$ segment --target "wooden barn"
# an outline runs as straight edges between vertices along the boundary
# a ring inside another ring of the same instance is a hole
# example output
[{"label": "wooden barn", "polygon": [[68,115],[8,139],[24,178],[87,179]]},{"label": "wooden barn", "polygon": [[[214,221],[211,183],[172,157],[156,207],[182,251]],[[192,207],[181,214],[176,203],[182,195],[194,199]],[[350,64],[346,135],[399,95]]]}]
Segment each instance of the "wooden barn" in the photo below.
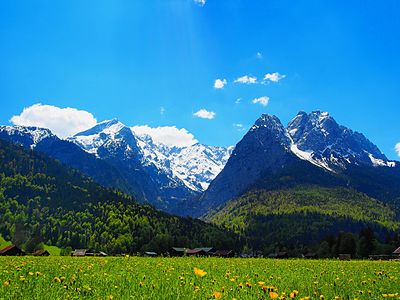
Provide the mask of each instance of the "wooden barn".
[{"label": "wooden barn", "polygon": [[187,249],[187,248],[176,247],[172,247],[169,252],[170,256],[182,256],[186,255]]},{"label": "wooden barn", "polygon": [[35,256],[50,256],[50,253],[46,250],[37,250],[32,254]]},{"label": "wooden barn", "polygon": [[0,251],[0,256],[21,256],[25,255],[25,252],[21,249],[15,245],[11,245],[1,250]]},{"label": "wooden barn", "polygon": [[303,255],[303,258],[308,259],[318,259],[318,254],[316,253],[307,253]]},{"label": "wooden barn", "polygon": [[71,252],[71,256],[78,257],[82,257],[86,256],[86,254],[88,250],[86,249],[76,249],[72,254]]},{"label": "wooden barn", "polygon": [[208,254],[204,250],[200,249],[187,249],[186,254],[188,256],[207,256]]},{"label": "wooden barn", "polygon": [[229,258],[230,257],[234,257],[234,251],[232,250],[218,250],[214,252],[214,256],[221,257]]},{"label": "wooden barn", "polygon": [[216,250],[215,248],[211,247],[201,247],[193,249],[196,250],[201,250],[206,254],[204,255],[208,255],[210,256],[214,254]]},{"label": "wooden barn", "polygon": [[92,250],[84,249],[77,249],[70,255],[76,257],[92,256],[103,257],[107,256],[108,255],[104,252],[101,252],[103,251],[97,252]]}]

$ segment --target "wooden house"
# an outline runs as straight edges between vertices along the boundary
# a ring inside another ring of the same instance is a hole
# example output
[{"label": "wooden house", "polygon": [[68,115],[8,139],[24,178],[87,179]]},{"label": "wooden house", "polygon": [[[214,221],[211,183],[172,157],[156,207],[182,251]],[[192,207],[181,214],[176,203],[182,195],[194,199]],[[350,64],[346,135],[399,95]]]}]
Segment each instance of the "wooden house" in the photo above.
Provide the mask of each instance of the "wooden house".
[{"label": "wooden house", "polygon": [[50,252],[49,254],[48,250],[43,250],[43,249],[41,250],[37,250],[32,254],[35,256],[50,256]]},{"label": "wooden house", "polygon": [[21,249],[15,245],[11,245],[1,250],[0,251],[0,256],[21,256],[25,255],[25,252]]},{"label": "wooden house", "polygon": [[182,256],[186,255],[187,249],[187,248],[176,247],[172,247],[169,252],[170,256]]},{"label": "wooden house", "polygon": [[206,255],[213,255],[215,253],[216,249],[212,247],[201,247],[193,249],[196,250],[200,250],[204,251]]},{"label": "wooden house", "polygon": [[339,260],[346,261],[350,261],[351,259],[351,254],[339,254]]},{"label": "wooden house", "polygon": [[308,259],[318,259],[318,254],[316,253],[307,253],[303,255],[303,258]]},{"label": "wooden house", "polygon": [[76,257],[82,257],[87,255],[85,254],[89,251],[86,249],[77,249],[70,255]]},{"label": "wooden house", "polygon": [[187,249],[186,251],[186,255],[191,256],[207,256],[208,254],[204,250],[200,249]]},{"label": "wooden house", "polygon": [[232,250],[218,250],[214,252],[214,256],[220,257],[224,257],[226,258],[230,257],[234,257],[234,251]]}]

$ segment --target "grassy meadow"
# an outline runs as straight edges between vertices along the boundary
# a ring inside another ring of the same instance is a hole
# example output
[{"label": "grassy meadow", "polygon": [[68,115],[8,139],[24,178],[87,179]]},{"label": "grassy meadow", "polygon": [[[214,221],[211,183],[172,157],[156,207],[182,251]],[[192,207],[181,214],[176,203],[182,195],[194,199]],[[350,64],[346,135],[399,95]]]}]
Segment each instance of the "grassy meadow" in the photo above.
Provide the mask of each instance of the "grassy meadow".
[{"label": "grassy meadow", "polygon": [[72,257],[0,257],[0,299],[212,299],[380,299],[385,298],[400,299],[400,262],[390,261],[356,261],[310,260],[232,259],[206,258],[162,258],[116,257],[99,258],[93,257],[76,258]]}]

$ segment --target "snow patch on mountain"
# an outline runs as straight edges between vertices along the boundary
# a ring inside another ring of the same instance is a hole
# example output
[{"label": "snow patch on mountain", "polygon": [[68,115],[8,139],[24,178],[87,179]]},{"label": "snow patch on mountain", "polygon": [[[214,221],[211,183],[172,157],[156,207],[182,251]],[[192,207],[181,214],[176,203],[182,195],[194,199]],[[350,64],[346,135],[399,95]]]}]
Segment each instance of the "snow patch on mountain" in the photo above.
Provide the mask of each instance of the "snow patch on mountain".
[{"label": "snow patch on mountain", "polygon": [[55,137],[55,135],[48,129],[30,126],[24,126],[16,125],[14,126],[0,126],[0,133],[7,134],[5,135],[11,136],[25,138],[29,139],[29,144],[28,146],[33,149],[38,143],[47,138],[51,137]]},{"label": "snow patch on mountain", "polygon": [[117,137],[117,135],[121,129],[126,126],[119,121],[114,119],[115,120],[109,120],[98,123],[96,126],[86,131],[77,134],[73,137],[67,139],[73,142],[79,146],[84,150],[89,153],[96,155],[98,157],[97,151],[99,147],[104,146],[107,142],[108,144],[111,142],[116,143],[122,137]]},{"label": "snow patch on mountain", "polygon": [[177,178],[183,182],[189,189],[200,192],[205,190],[213,179],[218,175],[225,165],[232,151],[233,147],[218,147],[203,145],[198,143],[184,147],[178,147],[154,141],[150,135],[144,134],[137,136],[138,142],[138,146],[141,148],[143,156],[142,160],[145,165],[153,164],[159,169],[169,173],[172,178]]},{"label": "snow patch on mountain", "polygon": [[[143,166],[150,169],[156,168],[158,173],[162,173],[166,175],[174,185],[184,184],[189,189],[198,192],[204,191],[210,183],[219,173],[225,165],[234,147],[220,147],[208,146],[197,143],[187,146],[182,146],[182,143],[166,144],[164,139],[159,135],[160,130],[157,130],[157,138],[152,137],[148,132],[155,133],[151,131],[138,131],[138,127],[129,128],[117,120],[110,120],[99,123],[94,127],[84,132],[80,133],[69,139],[86,151],[99,157],[98,152],[100,148],[105,147],[109,148],[112,147],[118,148],[118,146],[124,144],[126,155],[131,156],[134,152],[132,148],[138,148],[138,158]],[[128,129],[136,144],[126,143]],[[178,131],[181,136],[185,138],[192,134],[173,129]],[[171,129],[170,127],[167,134],[171,134]]]},{"label": "snow patch on mountain", "polygon": [[300,111],[296,116],[288,125],[287,130],[292,142],[291,151],[301,159],[310,161],[312,163],[329,171],[346,168],[346,165],[352,163],[370,165],[376,167],[394,167],[396,163],[388,160],[384,154],[373,144],[361,134],[338,124],[327,112],[314,111],[309,114]]}]

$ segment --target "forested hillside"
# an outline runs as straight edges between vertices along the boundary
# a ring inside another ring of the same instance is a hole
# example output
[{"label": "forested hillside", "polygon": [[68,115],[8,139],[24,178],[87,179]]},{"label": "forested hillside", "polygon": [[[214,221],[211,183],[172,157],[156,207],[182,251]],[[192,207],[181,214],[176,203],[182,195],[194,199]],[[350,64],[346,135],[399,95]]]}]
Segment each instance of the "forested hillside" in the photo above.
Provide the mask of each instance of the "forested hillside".
[{"label": "forested hillside", "polygon": [[289,246],[300,247],[300,245],[316,245],[329,236],[335,236],[341,232],[351,232],[356,235],[367,228],[371,228],[376,236],[382,241],[398,232],[399,224],[392,209],[387,205],[354,190],[343,188],[325,188],[313,186],[301,186],[296,188],[275,191],[253,190],[240,197],[229,202],[221,209],[207,215],[206,219],[214,223],[225,227],[247,237],[247,244],[254,249],[273,249],[278,246]]},{"label": "forested hillside", "polygon": [[198,220],[180,218],[160,212],[150,206],[137,204],[132,198],[117,191],[104,188],[78,172],[67,167],[56,161],[34,151],[0,140],[0,233],[5,239],[11,240],[29,250],[35,247],[41,242],[51,245],[76,248],[85,247],[113,253],[130,253],[147,250],[165,251],[173,245],[191,247],[209,245],[216,247],[233,247],[235,237],[214,226]]}]

